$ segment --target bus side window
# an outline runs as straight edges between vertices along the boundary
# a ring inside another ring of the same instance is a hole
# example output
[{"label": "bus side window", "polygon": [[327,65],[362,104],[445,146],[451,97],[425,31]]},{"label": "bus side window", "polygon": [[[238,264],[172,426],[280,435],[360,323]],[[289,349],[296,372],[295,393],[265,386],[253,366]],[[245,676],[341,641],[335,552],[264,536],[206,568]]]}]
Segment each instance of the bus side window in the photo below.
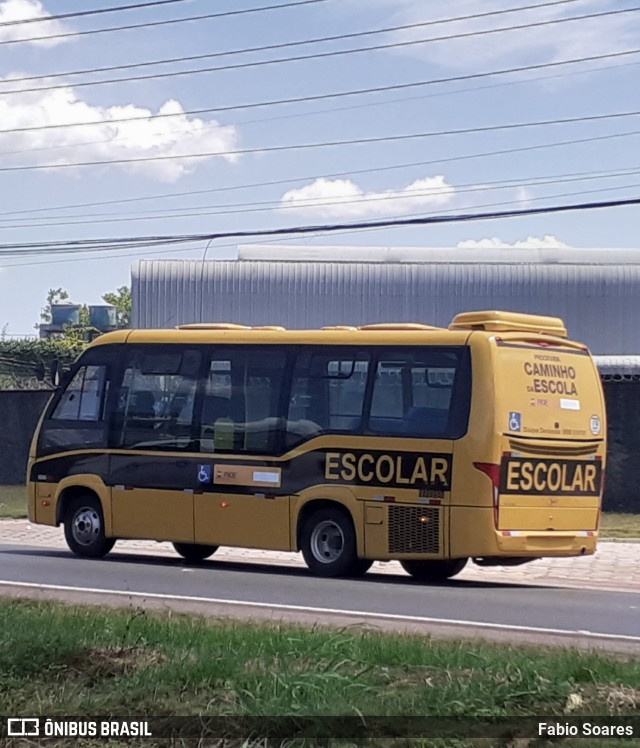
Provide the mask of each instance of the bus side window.
[{"label": "bus side window", "polygon": [[106,366],[82,366],[75,374],[65,389],[51,417],[55,420],[70,420],[97,421],[101,419],[105,396]]},{"label": "bus side window", "polygon": [[421,349],[387,349],[382,351],[375,378],[370,412],[369,427],[374,433],[401,436],[442,438],[459,435],[466,428],[465,413],[468,409],[466,387],[459,388],[464,399],[454,403],[455,386],[458,380],[466,379],[468,385],[468,366],[467,355],[457,350],[425,347]]},{"label": "bus side window", "polygon": [[214,351],[209,364],[201,416],[200,449],[204,452],[274,454],[277,450],[282,423],[280,403],[286,359],[285,352],[272,346],[266,347],[245,346],[241,348]]},{"label": "bus side window", "polygon": [[325,432],[355,432],[360,431],[369,363],[367,352],[348,355],[341,351],[318,349],[307,349],[298,354],[294,368],[287,420],[286,447],[291,447]]},{"label": "bus side window", "polygon": [[146,346],[128,351],[113,422],[113,445],[120,448],[141,449],[186,450],[192,445],[191,433],[195,396],[198,378],[198,363],[200,355],[199,351],[175,347]]},{"label": "bus side window", "polygon": [[[109,368],[107,364],[90,364],[90,358],[86,365],[80,365],[63,390],[52,403],[52,409],[45,418],[41,429],[37,448],[39,455],[52,454],[71,450],[86,449],[104,449],[107,445],[106,405],[109,391]],[[91,352],[94,361],[99,353]]]}]

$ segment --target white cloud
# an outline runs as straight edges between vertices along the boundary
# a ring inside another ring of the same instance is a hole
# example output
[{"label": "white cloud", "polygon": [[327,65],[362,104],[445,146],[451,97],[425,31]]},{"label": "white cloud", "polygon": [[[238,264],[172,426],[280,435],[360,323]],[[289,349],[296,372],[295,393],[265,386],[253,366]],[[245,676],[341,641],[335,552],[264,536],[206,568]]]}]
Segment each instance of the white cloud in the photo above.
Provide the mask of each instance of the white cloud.
[{"label": "white cloud", "polygon": [[[7,26],[0,26],[0,41],[9,41],[34,37],[52,36],[69,32],[70,28],[58,21],[47,21],[45,22],[34,22],[23,24],[15,24]],[[36,0],[6,0],[0,3],[0,24],[50,16],[41,3]],[[51,47],[69,40],[67,39],[48,39],[50,40],[34,41],[30,43],[34,45]]]},{"label": "white cloud", "polygon": [[488,249],[502,248],[525,249],[531,248],[538,249],[566,248],[572,246],[563,242],[553,235],[546,234],[542,238],[536,237],[528,237],[525,239],[516,241],[512,243],[506,242],[496,237],[477,240],[471,239],[462,241],[457,244],[457,247],[475,249]]},{"label": "white cloud", "polygon": [[[106,107],[92,105],[77,97],[72,87],[42,92],[18,93],[0,97],[0,130],[71,123],[99,122],[99,125],[0,134],[0,158],[2,163],[19,164],[49,163],[62,164],[85,161],[144,158],[150,156],[177,156],[196,153],[221,153],[237,149],[238,133],[234,126],[219,126],[217,121],[188,117],[179,101],[169,100],[158,109],[157,114],[174,114],[178,116],[155,119],[153,110],[131,104]],[[175,181],[216,156],[194,159],[179,159],[115,165],[111,167],[169,182]],[[111,120],[130,117],[142,118],[133,122],[115,122]],[[220,156],[230,163],[238,159],[235,155]],[[78,173],[66,168],[62,173]]]},{"label": "white cloud", "polygon": [[454,188],[448,184],[443,176],[436,176],[416,180],[403,189],[366,192],[351,180],[340,179],[332,180],[320,178],[302,188],[290,190],[282,196],[280,207],[296,207],[308,214],[331,219],[339,218],[358,219],[375,216],[404,213],[444,205],[450,202],[455,192]]},{"label": "white cloud", "polygon": [[[640,36],[640,20],[632,13],[580,21],[538,26],[524,29],[404,47],[395,52],[447,67],[467,71],[487,70],[505,63],[519,65],[608,53],[613,50],[636,47]],[[614,0],[582,0],[578,2],[471,20],[412,29],[395,33],[393,40],[399,42],[439,37],[504,27],[518,26],[620,9]],[[377,0],[377,5],[390,10],[389,25],[405,25],[476,14],[513,7],[512,3],[505,1],[488,4],[483,0],[451,0],[446,3],[429,3],[422,0]],[[351,0],[358,5],[361,0]]]}]

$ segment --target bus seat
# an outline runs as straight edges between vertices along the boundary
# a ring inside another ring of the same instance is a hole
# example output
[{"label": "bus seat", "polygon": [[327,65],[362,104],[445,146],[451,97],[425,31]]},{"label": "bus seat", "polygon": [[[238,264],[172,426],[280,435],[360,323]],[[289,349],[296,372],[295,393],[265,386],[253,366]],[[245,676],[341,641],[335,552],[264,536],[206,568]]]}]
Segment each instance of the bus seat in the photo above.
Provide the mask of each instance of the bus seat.
[{"label": "bus seat", "polygon": [[127,413],[129,421],[135,421],[135,428],[144,427],[153,428],[156,416],[155,411],[155,396],[153,392],[148,390],[141,390],[132,393]]},{"label": "bus seat", "polygon": [[360,428],[361,420],[362,420],[360,416],[339,415],[335,415],[330,417],[330,425],[332,430],[356,431]]},{"label": "bus seat", "polygon": [[447,430],[448,422],[448,411],[439,408],[421,407],[415,406],[409,408],[406,413],[404,423],[404,433],[409,436],[413,435],[418,436],[436,436],[442,434]]},{"label": "bus seat", "polygon": [[404,420],[400,418],[380,417],[371,417],[369,420],[369,426],[372,431],[382,434],[402,436],[406,433],[406,424]]},{"label": "bus seat", "polygon": [[426,437],[432,436],[436,437],[446,432],[448,424],[448,411],[441,409],[415,406],[407,409],[404,418],[374,417],[370,418],[369,425],[374,432],[393,436]]},{"label": "bus seat", "polygon": [[221,451],[233,451],[235,444],[235,435],[236,431],[232,411],[232,403],[230,399],[224,397],[208,395],[204,398],[201,423],[201,438],[200,443],[203,450],[212,452]]},{"label": "bus seat", "polygon": [[285,426],[286,430],[285,437],[285,444],[286,448],[290,448],[315,436],[322,433],[322,427],[316,422],[306,419],[287,419]]},{"label": "bus seat", "polygon": [[203,426],[211,426],[220,418],[231,418],[231,401],[227,398],[218,396],[206,395],[204,399],[202,414],[202,422]]}]

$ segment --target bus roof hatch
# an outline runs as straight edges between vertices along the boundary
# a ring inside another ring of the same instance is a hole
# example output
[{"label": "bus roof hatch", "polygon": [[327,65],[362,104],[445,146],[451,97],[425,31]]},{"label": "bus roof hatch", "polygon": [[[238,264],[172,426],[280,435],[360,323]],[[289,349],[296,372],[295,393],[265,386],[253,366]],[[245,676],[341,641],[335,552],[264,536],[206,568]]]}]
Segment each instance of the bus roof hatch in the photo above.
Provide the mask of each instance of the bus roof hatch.
[{"label": "bus roof hatch", "polygon": [[450,330],[482,330],[500,332],[523,332],[543,334],[566,338],[567,332],[565,325],[560,318],[522,313],[494,311],[475,311],[456,315],[449,327]]},{"label": "bus roof hatch", "polygon": [[253,328],[247,326],[231,323],[190,323],[177,326],[176,329],[183,330],[248,330]]},{"label": "bus roof hatch", "polygon": [[433,326],[426,325],[419,323],[378,323],[372,324],[363,325],[358,327],[359,330],[368,330],[372,331],[381,330],[391,330],[426,331],[444,329]]}]

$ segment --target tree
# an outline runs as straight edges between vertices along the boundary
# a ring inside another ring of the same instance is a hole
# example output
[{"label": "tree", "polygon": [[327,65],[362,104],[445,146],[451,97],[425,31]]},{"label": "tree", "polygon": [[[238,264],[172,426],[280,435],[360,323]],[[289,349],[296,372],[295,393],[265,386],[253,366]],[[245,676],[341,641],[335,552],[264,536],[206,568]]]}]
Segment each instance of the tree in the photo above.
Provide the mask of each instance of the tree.
[{"label": "tree", "polygon": [[[46,324],[50,324],[52,321],[52,311],[51,309],[52,305],[67,301],[69,301],[69,294],[65,289],[61,288],[55,289],[48,289],[46,306],[42,308],[40,316],[41,321]],[[36,323],[35,328],[40,327]]]},{"label": "tree", "polygon": [[0,340],[0,389],[47,389],[51,387],[52,383],[49,376],[55,361],[65,368],[69,367],[86,346],[86,341],[74,339],[68,336],[58,338],[31,340],[24,339],[14,340]]},{"label": "tree", "polygon": [[116,291],[104,294],[101,298],[107,303],[113,305],[116,309],[116,320],[118,328],[127,328],[131,326],[132,304],[131,288],[127,286],[123,286],[116,289]]},{"label": "tree", "polygon": [[[116,310],[116,324],[118,328],[125,328],[130,327],[131,322],[132,302],[131,291],[128,286],[122,286],[111,292],[105,294],[101,297],[105,302],[114,306]],[[100,332],[92,326],[89,308],[86,304],[81,304],[79,311],[77,324],[67,325],[64,330],[57,334],[77,340],[90,340]],[[52,305],[63,303],[72,303],[68,292],[62,288],[51,289],[47,292],[47,304],[42,308],[40,316],[43,324],[52,324]],[[36,323],[36,330],[42,325]]]}]

